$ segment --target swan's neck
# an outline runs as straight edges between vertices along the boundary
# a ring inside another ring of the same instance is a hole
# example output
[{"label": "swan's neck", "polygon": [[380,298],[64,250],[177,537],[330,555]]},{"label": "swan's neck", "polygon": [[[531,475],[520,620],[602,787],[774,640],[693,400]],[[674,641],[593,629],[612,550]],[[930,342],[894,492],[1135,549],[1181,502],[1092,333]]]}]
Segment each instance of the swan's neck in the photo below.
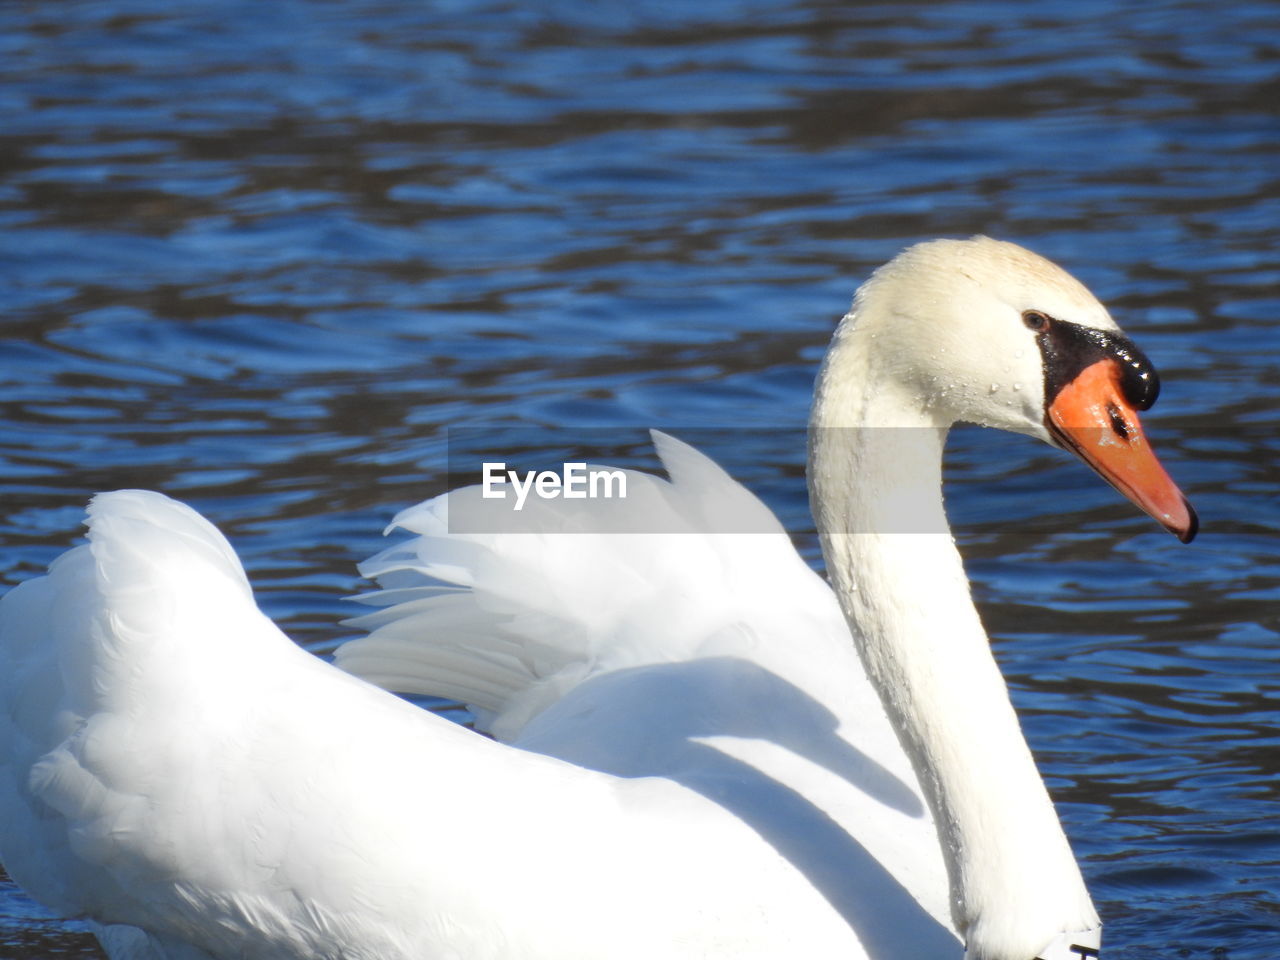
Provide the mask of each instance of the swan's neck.
[{"label": "swan's neck", "polygon": [[864,663],[911,760],[936,820],[949,875],[953,914],[973,960],[1031,960],[1059,932],[1093,929],[1098,923],[1077,866],[1026,743],[972,600],[966,575],[946,523],[941,492],[941,458],[948,425],[885,370],[877,369],[874,342],[846,319],[837,335],[819,378],[811,429],[809,474],[811,497],[829,574],[859,644]]}]

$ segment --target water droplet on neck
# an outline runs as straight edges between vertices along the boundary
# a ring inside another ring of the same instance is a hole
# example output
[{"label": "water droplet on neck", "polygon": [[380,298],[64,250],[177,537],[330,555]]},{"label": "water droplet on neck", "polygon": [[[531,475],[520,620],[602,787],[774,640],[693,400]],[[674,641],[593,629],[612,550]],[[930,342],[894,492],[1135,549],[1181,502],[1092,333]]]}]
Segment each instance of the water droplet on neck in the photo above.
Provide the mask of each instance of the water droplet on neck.
[{"label": "water droplet on neck", "polygon": [[999,383],[991,383],[990,385],[989,392],[993,394],[999,391]]},{"label": "water droplet on neck", "polygon": [[1013,391],[1017,392],[1022,389],[1022,384],[1015,382],[1012,386]]}]

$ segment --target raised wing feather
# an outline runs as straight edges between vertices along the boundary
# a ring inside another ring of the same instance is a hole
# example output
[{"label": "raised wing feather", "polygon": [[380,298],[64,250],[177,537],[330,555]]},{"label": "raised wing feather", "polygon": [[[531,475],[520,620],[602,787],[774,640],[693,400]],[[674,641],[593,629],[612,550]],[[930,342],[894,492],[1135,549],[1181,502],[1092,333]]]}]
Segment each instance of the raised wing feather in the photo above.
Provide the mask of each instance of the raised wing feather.
[{"label": "raised wing feather", "polygon": [[466,702],[478,715],[480,726],[502,739],[515,738],[526,723],[589,676],[619,668],[749,649],[760,631],[792,618],[820,617],[823,629],[844,633],[843,620],[829,592],[798,558],[772,512],[709,458],[673,437],[655,431],[654,440],[671,481],[629,470],[626,500],[530,500],[521,513],[506,512],[484,532],[472,532],[459,521],[499,509],[482,501],[479,486],[456,490],[398,514],[392,525],[418,535],[371,558],[360,569],[385,588],[358,599],[380,609],[349,622],[369,634],[340,647],[335,661],[346,670],[401,693],[434,694]]}]

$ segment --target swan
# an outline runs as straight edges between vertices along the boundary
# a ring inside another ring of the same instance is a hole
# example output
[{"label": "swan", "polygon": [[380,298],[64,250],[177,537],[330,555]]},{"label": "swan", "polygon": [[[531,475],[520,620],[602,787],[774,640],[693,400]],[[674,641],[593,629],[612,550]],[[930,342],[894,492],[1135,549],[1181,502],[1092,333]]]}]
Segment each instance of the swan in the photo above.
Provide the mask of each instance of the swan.
[{"label": "swan", "polygon": [[[413,534],[362,566],[380,584],[355,622],[368,633],[338,649],[337,669],[295,646],[256,607],[244,570],[224,537],[193,510],[156,492],[122,491],[95,496],[87,510],[88,540],[0,598],[0,860],[17,883],[53,911],[89,922],[112,960],[350,960],[622,960],[809,957],[848,960],[1072,960],[1099,955],[1100,923],[1010,703],[943,514],[940,462],[947,429],[961,419],[1033,436],[1071,451],[1183,542],[1196,534],[1196,515],[1153,455],[1138,419],[1159,390],[1153,367],[1084,286],[1055,265],[1013,244],[981,237],[916,244],[873,273],[838,326],[818,377],[809,433],[809,490],[831,585],[810,572],[769,510],[709,459],[671,436],[653,435],[669,480],[630,470],[626,501],[537,501],[482,530],[497,505],[469,487],[406,510],[392,524]],[[471,704],[483,737],[383,689],[447,695]]]}]

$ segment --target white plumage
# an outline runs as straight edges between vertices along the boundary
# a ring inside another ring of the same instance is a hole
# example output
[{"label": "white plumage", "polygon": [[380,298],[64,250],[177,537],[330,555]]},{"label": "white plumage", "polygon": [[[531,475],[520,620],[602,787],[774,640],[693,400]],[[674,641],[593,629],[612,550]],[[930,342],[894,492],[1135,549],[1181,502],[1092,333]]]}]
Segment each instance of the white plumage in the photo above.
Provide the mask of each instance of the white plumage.
[{"label": "white plumage", "polygon": [[[400,519],[428,537],[384,553],[370,568],[385,572],[421,548],[424,569],[474,583],[474,591],[387,597],[412,604],[368,639],[345,648],[349,667],[375,660],[406,672],[424,666],[464,699],[479,685],[496,724],[546,706],[524,732],[531,748],[564,755],[581,766],[490,741],[334,669],[294,646],[253,604],[243,573],[222,536],[187,507],[152,492],[124,491],[96,497],[89,511],[90,541],[3,598],[0,641],[14,669],[4,687],[4,863],[30,893],[58,911],[145,928],[151,944],[117,930],[113,957],[160,957],[196,945],[212,957],[312,957],[428,958],[775,957],[786,954],[857,956],[857,939],[829,900],[857,915],[863,895],[893,880],[849,868],[907,848],[936,861],[936,841],[900,753],[892,770],[873,759],[894,741],[857,666],[835,599],[780,535],[749,539],[688,533],[663,537],[585,534],[432,540],[440,499]],[[664,481],[633,474],[679,508],[695,503],[707,480],[731,484],[710,461],[665,438],[664,451],[686,458],[688,498]],[[936,947],[956,940],[901,888],[881,908],[895,908]],[[840,829],[855,825],[864,788],[870,791],[869,852]],[[441,645],[389,640],[426,622]],[[834,707],[858,720],[856,740],[842,734]],[[845,669],[803,656],[827,646]],[[922,889],[943,906],[936,869]],[[746,598],[767,617],[733,611]],[[812,797],[792,790],[795,778],[814,784]],[[558,567],[547,553],[556,542],[566,546]],[[744,584],[735,580],[742,565],[757,567]],[[883,934],[903,942],[886,913]],[[806,674],[826,689],[805,691]],[[793,663],[775,674],[770,659]]]},{"label": "white plumage", "polygon": [[[1050,360],[1020,312],[1032,307],[1070,317],[1077,341],[1097,346],[1116,326],[1088,292],[1054,266],[1010,245],[981,239],[918,246],[875,274],[840,328],[820,378],[811,438],[811,492],[837,594],[803,564],[770,511],[708,459],[672,437],[654,435],[670,481],[630,471],[626,500],[531,501],[496,533],[459,533],[460,522],[491,509],[471,487],[402,512],[395,524],[414,534],[364,565],[381,585],[356,623],[370,634],[339,649],[340,671],[297,648],[255,607],[245,575],[226,540],[190,508],[152,492],[125,491],[97,496],[88,510],[89,539],[0,601],[0,859],[14,879],[55,911],[91,920],[112,960],[743,960],[791,957],[890,960],[1055,960],[1096,939],[1097,918],[1012,712],[942,517],[939,460],[947,426],[961,416],[1046,438]],[[402,692],[445,695],[470,703],[492,740],[414,707],[353,674]],[[1186,539],[1195,529],[1166,477],[1121,489]],[[939,528],[917,535],[883,528],[903,506]],[[1118,393],[1105,411],[1142,442],[1133,410]],[[1078,444],[1077,452],[1106,475],[1114,463]]]}]

